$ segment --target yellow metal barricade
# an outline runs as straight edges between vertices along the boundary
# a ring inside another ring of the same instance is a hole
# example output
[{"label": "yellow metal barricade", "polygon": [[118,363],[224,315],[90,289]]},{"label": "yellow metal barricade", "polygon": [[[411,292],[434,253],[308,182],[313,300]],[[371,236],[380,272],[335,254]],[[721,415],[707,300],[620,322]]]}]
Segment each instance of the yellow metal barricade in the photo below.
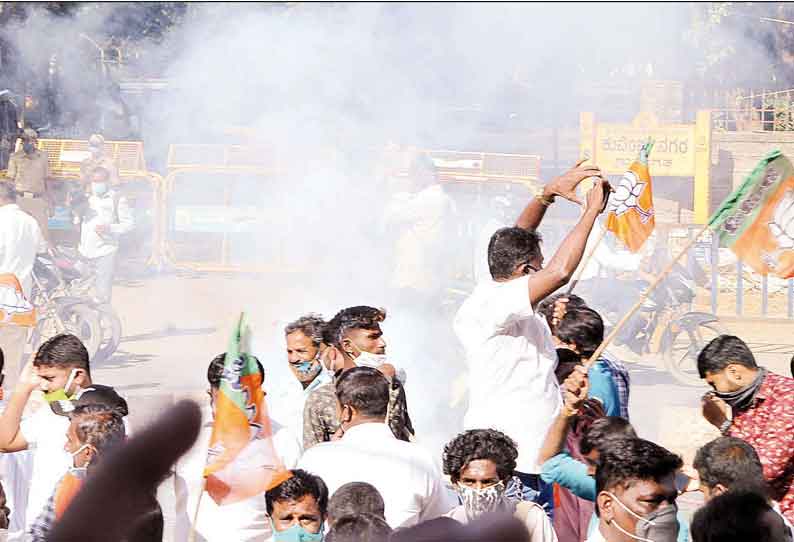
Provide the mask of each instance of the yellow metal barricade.
[{"label": "yellow metal barricade", "polygon": [[[162,253],[169,264],[178,268],[210,272],[296,272],[297,268],[287,268],[280,245],[271,251],[245,250],[246,238],[262,238],[262,230],[272,225],[265,210],[248,201],[241,201],[235,189],[242,180],[252,186],[271,182],[282,172],[269,148],[243,145],[195,145],[173,144],[169,149],[167,166],[168,172],[164,180],[163,202]],[[278,236],[276,243],[281,243],[283,236]]]}]

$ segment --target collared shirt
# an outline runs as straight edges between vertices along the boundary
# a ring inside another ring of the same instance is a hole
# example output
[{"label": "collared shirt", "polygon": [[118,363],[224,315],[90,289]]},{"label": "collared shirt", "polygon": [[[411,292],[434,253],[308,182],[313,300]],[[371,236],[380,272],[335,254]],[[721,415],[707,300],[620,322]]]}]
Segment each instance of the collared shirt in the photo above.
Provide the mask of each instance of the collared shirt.
[{"label": "collared shirt", "polygon": [[733,437],[741,438],[750,444],[757,452],[763,467],[765,477],[772,491],[771,497],[779,503],[781,511],[789,520],[794,522],[794,379],[769,372],[766,376],[752,403],[747,409],[735,412],[728,434]]},{"label": "collared shirt", "polygon": [[[266,511],[266,505],[264,493],[254,497],[238,502],[221,506],[217,505],[209,495],[204,495],[201,500],[196,530],[199,540],[207,542],[263,542],[270,539],[271,527]],[[188,540],[191,525],[196,509],[198,498],[203,486],[203,470],[206,464],[208,449],[212,431],[211,412],[209,408],[203,408],[202,413],[204,420],[198,439],[194,445],[177,463],[174,470],[174,501],[175,505],[174,542],[184,542]],[[300,455],[300,449],[297,437],[275,420],[271,420],[273,432],[273,444],[286,469],[294,468]]]},{"label": "collared shirt", "polygon": [[480,282],[458,311],[454,324],[455,332],[464,347],[469,368],[469,408],[464,419],[464,429],[493,428],[502,431],[517,442],[519,454],[516,471],[534,474],[541,473],[537,458],[548,429],[561,408],[561,396],[554,372],[557,364],[556,350],[546,320],[534,312],[529,300],[528,275],[505,282],[496,282],[489,278]]},{"label": "collared shirt", "polygon": [[6,176],[15,183],[17,191],[22,192],[31,192],[42,196],[46,191],[46,180],[49,176],[48,156],[45,151],[37,150],[30,155],[26,154],[22,149],[10,155]]},{"label": "collared shirt", "polygon": [[22,287],[24,295],[29,298],[32,286],[32,278],[31,274],[37,253],[46,251],[47,246],[36,219],[24,212],[15,204],[7,204],[0,207],[0,273],[10,273],[16,275]]},{"label": "collared shirt", "polygon": [[[82,223],[79,250],[82,255],[87,258],[97,258],[108,255],[118,250],[118,237],[132,230],[134,226],[133,215],[125,197],[116,197],[114,190],[110,190],[102,196],[90,195],[89,202],[91,212]],[[97,233],[96,226],[109,226],[110,231],[106,233]],[[117,209],[113,208],[117,201]]]},{"label": "collared shirt", "polygon": [[[310,394],[305,403],[303,422],[303,449],[307,450],[320,442],[328,442],[340,427],[336,409],[336,394],[334,382],[330,382],[319,387]],[[415,434],[408,412],[406,395],[400,380],[396,378],[390,382],[389,412],[388,425],[396,438],[407,441]]]},{"label": "collared shirt", "polygon": [[615,358],[606,350],[598,360],[598,362],[603,364],[610,372],[618,393],[620,409],[620,416],[628,420],[629,416],[630,375],[628,370],[624,364]]},{"label": "collared shirt", "polygon": [[303,451],[303,443],[304,411],[307,400],[314,390],[333,381],[333,375],[327,371],[323,369],[306,388],[295,378],[290,375],[288,380],[268,393],[268,406],[272,416],[284,423],[299,440]]},{"label": "collared shirt", "polygon": [[416,443],[397,440],[386,423],[365,423],[349,428],[340,440],[319,444],[306,451],[299,462],[299,467],[321,477],[325,482],[331,495],[341,486],[350,482],[367,482],[377,488],[384,500],[386,521],[392,528],[407,527],[444,515],[456,504],[446,487],[431,455]]}]

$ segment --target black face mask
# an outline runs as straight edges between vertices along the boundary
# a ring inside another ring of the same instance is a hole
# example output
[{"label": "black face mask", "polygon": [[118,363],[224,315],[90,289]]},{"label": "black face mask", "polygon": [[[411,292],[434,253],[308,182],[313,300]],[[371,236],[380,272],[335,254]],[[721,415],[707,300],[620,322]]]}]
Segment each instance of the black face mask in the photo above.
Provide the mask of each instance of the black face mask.
[{"label": "black face mask", "polygon": [[733,410],[742,410],[747,408],[751,405],[763,382],[767,373],[766,368],[759,368],[757,376],[751,384],[746,387],[736,391],[727,393],[715,392],[716,396],[724,401],[731,406]]}]

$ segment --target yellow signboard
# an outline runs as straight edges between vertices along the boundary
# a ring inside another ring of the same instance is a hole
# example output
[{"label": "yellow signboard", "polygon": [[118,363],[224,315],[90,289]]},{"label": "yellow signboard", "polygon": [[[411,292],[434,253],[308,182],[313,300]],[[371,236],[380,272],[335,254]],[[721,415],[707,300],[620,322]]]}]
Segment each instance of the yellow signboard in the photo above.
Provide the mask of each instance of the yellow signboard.
[{"label": "yellow signboard", "polygon": [[607,174],[622,174],[638,155],[640,147],[650,136],[655,142],[649,165],[655,176],[692,177],[695,171],[695,124],[679,124],[659,125],[652,114],[640,113],[631,124],[621,124],[595,123],[592,118],[588,119],[583,118],[593,114],[583,113],[581,126],[582,132],[582,157],[593,159]]},{"label": "yellow signboard", "polygon": [[650,137],[656,141],[649,162],[650,169],[654,178],[665,177],[693,177],[693,194],[695,222],[703,224],[707,221],[710,212],[709,189],[710,157],[710,111],[698,111],[696,124],[672,124],[660,125],[652,113],[642,112],[629,124],[596,123],[594,113],[586,112],[580,114],[580,130],[581,134],[580,157],[598,165],[606,174],[621,175],[636,158],[642,144]]}]

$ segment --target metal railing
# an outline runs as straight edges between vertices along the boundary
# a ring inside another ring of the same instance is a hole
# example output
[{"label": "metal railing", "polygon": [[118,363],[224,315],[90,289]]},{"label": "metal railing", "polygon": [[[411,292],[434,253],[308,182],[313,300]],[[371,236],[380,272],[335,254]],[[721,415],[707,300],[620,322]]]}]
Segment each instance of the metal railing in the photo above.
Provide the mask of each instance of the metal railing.
[{"label": "metal railing", "polygon": [[794,131],[794,89],[780,90],[782,91],[752,93],[748,95],[735,98],[735,104],[726,108],[713,110],[712,117],[712,125],[715,130],[728,131]]}]

